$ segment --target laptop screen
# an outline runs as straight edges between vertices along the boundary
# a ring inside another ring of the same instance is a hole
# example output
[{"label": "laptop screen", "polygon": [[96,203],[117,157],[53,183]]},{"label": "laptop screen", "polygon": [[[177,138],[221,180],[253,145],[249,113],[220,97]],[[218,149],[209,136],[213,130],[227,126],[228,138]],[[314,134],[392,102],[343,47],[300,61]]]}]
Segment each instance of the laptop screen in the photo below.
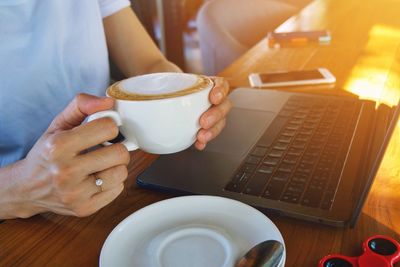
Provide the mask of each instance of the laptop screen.
[{"label": "laptop screen", "polygon": [[[375,88],[375,96],[376,105],[377,114],[376,117],[376,124],[374,136],[371,146],[370,153],[369,166],[367,174],[367,182],[361,193],[360,197],[354,211],[353,217],[350,223],[350,227],[354,227],[361,212],[373,182],[377,174],[386,151],[391,154],[393,152],[387,150],[389,143],[396,129],[400,127],[399,121],[400,113],[400,46],[398,46],[395,55],[395,57],[390,66],[390,70],[387,74],[382,90],[378,90]],[[397,165],[398,157],[393,157],[387,161],[394,161],[392,162],[388,162],[389,165]],[[360,98],[364,97],[361,93]]]}]

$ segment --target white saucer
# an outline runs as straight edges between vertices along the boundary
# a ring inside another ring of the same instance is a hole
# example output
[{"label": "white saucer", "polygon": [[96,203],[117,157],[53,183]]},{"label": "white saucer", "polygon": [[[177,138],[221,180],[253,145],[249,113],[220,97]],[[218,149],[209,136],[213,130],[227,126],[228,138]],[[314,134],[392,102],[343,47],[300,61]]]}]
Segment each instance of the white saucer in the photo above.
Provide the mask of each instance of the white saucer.
[{"label": "white saucer", "polygon": [[[241,202],[221,197],[207,196],[184,196],[161,201],[148,206],[130,215],[114,228],[103,245],[100,256],[100,267],[127,266],[154,267],[232,267],[238,259],[242,257],[251,247],[265,240],[278,240],[284,244],[283,238],[275,225],[263,214],[257,210]],[[286,254],[284,253],[280,267],[284,266]]]}]

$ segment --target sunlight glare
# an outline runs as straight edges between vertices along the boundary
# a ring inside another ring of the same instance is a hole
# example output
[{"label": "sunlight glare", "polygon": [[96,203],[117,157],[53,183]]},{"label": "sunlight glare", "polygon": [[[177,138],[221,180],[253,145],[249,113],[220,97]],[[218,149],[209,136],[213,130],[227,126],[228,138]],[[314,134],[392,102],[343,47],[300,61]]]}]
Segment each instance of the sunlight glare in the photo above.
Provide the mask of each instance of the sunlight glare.
[{"label": "sunlight glare", "polygon": [[400,29],[378,24],[373,27],[369,33],[369,39],[365,48],[351,72],[350,76],[344,86],[345,90],[349,91],[357,95],[362,99],[365,99],[377,101],[381,100],[381,102],[390,106],[397,105],[400,91],[400,61],[399,57],[400,51],[400,42],[393,42],[393,40],[400,40]]}]

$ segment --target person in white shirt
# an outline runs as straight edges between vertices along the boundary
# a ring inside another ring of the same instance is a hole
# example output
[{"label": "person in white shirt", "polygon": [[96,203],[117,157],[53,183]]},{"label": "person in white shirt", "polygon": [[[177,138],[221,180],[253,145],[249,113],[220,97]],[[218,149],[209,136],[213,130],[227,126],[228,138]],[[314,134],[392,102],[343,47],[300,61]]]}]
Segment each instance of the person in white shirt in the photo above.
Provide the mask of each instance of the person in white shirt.
[{"label": "person in white shirt", "polygon": [[[126,77],[155,72],[182,71],[164,57],[148,35],[129,6],[129,0],[0,0],[0,213],[0,219],[25,218],[44,212],[52,212],[65,215],[84,216],[92,214],[112,201],[122,192],[130,158],[128,151],[120,144],[87,150],[118,136],[118,127],[109,119],[101,119],[85,124],[81,124],[89,114],[113,108],[113,99],[104,97],[104,93],[110,82],[109,65],[109,56]],[[216,78],[214,87],[210,94],[210,100],[213,105],[200,119],[201,129],[198,134],[195,146],[200,150],[223,129],[230,104],[227,99],[228,85],[220,78]],[[103,181],[102,192],[94,182],[98,177]]]}]

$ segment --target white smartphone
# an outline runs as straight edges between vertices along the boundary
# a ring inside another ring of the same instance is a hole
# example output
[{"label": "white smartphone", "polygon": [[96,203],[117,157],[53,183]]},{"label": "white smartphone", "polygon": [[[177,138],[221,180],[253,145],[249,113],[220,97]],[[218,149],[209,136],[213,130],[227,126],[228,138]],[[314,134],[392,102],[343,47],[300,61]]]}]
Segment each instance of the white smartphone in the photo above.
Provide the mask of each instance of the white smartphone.
[{"label": "white smartphone", "polygon": [[258,73],[253,73],[249,75],[249,80],[252,87],[280,87],[302,85],[325,84],[330,84],[335,83],[336,79],[330,71],[325,68],[319,68],[317,69],[305,70],[282,72]]}]

